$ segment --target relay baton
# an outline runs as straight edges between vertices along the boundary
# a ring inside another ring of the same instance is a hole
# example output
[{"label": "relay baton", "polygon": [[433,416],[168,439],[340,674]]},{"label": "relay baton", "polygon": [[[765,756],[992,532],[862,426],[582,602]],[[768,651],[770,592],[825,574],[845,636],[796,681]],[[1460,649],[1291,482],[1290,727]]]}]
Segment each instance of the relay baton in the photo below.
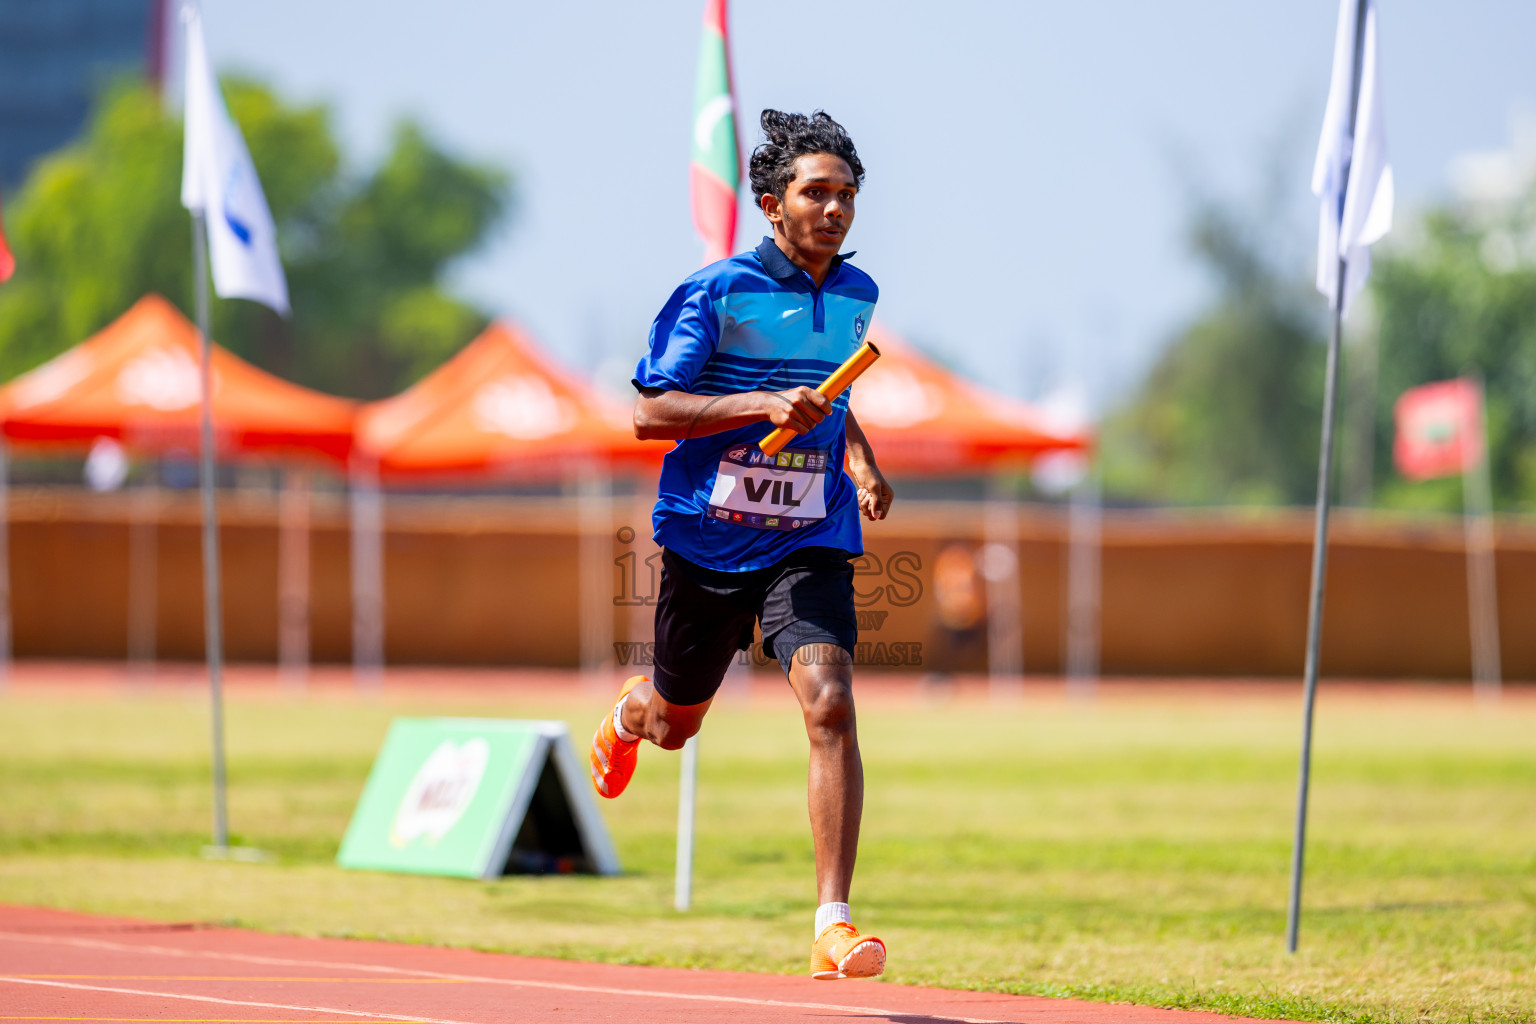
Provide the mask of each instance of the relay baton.
[{"label": "relay baton", "polygon": [[[880,351],[872,344],[866,341],[856,352],[815,389],[829,400],[835,399],[880,357]],[[770,457],[776,455],[799,433],[790,427],[777,427],[759,443],[759,448]]]}]

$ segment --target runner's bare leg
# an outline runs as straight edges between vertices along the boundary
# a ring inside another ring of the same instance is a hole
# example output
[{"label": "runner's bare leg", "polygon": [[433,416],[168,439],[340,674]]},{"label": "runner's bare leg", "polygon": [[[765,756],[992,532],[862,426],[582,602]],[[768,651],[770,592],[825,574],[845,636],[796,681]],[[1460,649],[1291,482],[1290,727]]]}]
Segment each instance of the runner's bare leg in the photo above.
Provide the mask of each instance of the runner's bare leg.
[{"label": "runner's bare leg", "polygon": [[809,812],[815,852],[818,904],[848,903],[856,857],[864,793],[863,769],[857,741],[855,711],[852,690],[852,658],[846,650],[833,644],[820,643],[803,646],[795,654],[788,679],[801,705],[810,745],[809,772]]}]

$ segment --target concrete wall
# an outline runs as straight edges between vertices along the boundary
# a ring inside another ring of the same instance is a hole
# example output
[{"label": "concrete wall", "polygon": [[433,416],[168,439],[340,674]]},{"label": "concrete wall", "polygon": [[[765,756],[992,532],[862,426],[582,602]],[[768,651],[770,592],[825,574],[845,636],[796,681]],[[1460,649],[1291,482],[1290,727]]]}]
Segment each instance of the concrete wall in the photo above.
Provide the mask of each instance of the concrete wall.
[{"label": "concrete wall", "polygon": [[[1309,513],[1107,514],[1104,518],[1102,664],[1108,674],[1291,676],[1301,673],[1311,535]],[[391,663],[576,665],[580,650],[579,517],[575,503],[556,499],[392,499],[386,512],[386,654]],[[201,658],[202,631],[199,523],[195,494],[165,492],[152,516],[131,496],[28,489],[12,493],[10,539],[15,648],[18,657],[123,658],[127,645],[131,534],[154,537],[157,652],[170,659]],[[1458,520],[1422,522],[1342,515],[1335,517],[1324,638],[1323,672],[1348,677],[1465,678],[1470,671],[1465,565]],[[985,646],[975,641],[952,643],[937,626],[930,578],[934,557],[947,543],[981,544],[983,516],[975,505],[907,502],[885,523],[865,526],[868,551],[857,578],[866,661],[891,667],[975,671],[985,666]],[[278,547],[275,502],[271,494],[231,492],[221,498],[228,654],[234,660],[271,660],[276,652]],[[623,498],[589,533],[589,574],[600,591],[588,603],[604,609],[619,659],[643,654],[655,594],[645,502]],[[1026,672],[1057,673],[1062,655],[1066,523],[1057,510],[1026,508],[1020,514],[1019,547]],[[350,658],[350,555],[346,507],[337,497],[316,498],[311,537],[312,644],[316,661]],[[1536,679],[1536,632],[1525,627],[1536,606],[1536,527],[1508,521],[1499,528],[1498,577],[1505,676]]]}]

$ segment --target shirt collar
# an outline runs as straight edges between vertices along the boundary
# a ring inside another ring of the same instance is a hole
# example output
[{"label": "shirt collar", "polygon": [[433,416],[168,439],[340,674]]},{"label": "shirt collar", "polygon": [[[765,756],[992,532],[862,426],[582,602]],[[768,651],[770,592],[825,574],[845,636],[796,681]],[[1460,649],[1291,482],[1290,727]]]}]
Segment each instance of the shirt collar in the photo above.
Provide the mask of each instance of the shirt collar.
[{"label": "shirt collar", "polygon": [[[796,278],[804,272],[787,257],[775,242],[772,236],[765,236],[755,251],[766,273],[777,280],[783,281]],[[834,271],[846,260],[857,254],[854,251],[844,254],[839,254],[833,257],[829,271]]]}]

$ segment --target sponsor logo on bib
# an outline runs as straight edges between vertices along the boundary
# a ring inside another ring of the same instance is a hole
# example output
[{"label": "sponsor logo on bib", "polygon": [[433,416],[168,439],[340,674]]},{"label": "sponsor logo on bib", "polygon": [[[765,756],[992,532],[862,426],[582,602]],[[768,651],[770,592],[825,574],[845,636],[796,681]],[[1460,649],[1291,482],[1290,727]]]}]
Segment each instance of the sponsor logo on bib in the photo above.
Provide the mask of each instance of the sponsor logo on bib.
[{"label": "sponsor logo on bib", "polygon": [[827,454],[820,451],[783,451],[774,458],[743,446],[727,450],[719,463],[709,503],[709,514],[720,520],[758,529],[788,530],[797,529],[826,518],[825,498]]}]

